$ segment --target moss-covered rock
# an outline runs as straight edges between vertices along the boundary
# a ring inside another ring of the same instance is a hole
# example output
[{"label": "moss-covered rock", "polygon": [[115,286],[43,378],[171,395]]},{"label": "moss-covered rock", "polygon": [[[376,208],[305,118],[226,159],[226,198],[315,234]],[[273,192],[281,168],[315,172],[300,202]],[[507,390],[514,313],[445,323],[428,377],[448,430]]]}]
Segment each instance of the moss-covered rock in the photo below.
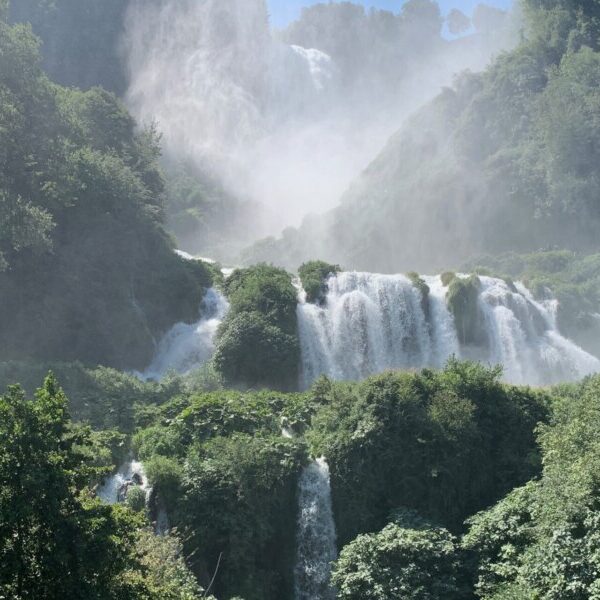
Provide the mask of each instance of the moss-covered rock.
[{"label": "moss-covered rock", "polygon": [[478,297],[481,283],[477,274],[466,278],[455,277],[450,284],[447,295],[447,305],[454,318],[459,341],[463,345],[484,345],[487,340],[481,312],[478,303]]},{"label": "moss-covered rock", "polygon": [[327,281],[330,276],[341,271],[340,265],[334,265],[321,261],[310,261],[302,265],[298,271],[303,288],[306,293],[306,300],[311,303],[315,303],[320,304],[324,303],[328,290],[328,285]]},{"label": "moss-covered rock", "polygon": [[456,274],[453,272],[445,272],[441,274],[441,278],[442,284],[444,287],[448,287],[456,277]]},{"label": "moss-covered rock", "polygon": [[423,312],[428,319],[429,316],[429,299],[430,289],[426,282],[422,279],[418,273],[414,272],[410,272],[406,274],[410,280],[415,288],[420,292],[421,296],[421,305]]}]

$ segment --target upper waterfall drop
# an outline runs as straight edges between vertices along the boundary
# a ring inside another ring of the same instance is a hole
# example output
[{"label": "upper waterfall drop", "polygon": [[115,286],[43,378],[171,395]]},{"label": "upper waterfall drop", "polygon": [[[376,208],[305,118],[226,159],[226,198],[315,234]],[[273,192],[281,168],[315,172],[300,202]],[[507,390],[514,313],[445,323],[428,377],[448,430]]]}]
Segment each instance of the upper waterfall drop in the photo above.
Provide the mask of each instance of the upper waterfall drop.
[{"label": "upper waterfall drop", "polygon": [[390,369],[442,367],[450,357],[469,358],[491,364],[503,364],[505,381],[517,384],[546,385],[564,381],[571,381],[600,370],[600,361],[560,334],[556,321],[557,302],[553,300],[538,302],[522,284],[510,285],[503,280],[490,277],[480,277],[477,307],[483,341],[476,345],[460,345],[453,316],[446,303],[447,289],[439,276],[422,278],[430,290],[426,300],[407,277],[400,275],[382,275],[367,273],[344,272],[331,276],[328,282],[328,292],[322,306],[307,303],[301,293],[298,308],[298,322],[302,359],[302,386],[307,387],[320,375],[324,374],[335,379],[355,380]]}]

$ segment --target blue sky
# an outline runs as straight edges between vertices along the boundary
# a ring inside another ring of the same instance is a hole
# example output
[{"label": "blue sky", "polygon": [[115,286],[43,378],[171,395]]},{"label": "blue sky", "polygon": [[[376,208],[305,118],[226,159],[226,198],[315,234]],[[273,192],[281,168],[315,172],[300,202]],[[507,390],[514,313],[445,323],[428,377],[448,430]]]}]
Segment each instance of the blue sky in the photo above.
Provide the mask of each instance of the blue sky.
[{"label": "blue sky", "polygon": [[[318,3],[324,0],[268,0],[269,9],[273,26],[277,27],[281,27],[293,20],[299,15],[302,7]],[[481,2],[505,8],[509,6],[511,0],[439,0],[440,7],[444,14],[453,8],[458,8],[470,16],[474,7]],[[368,7],[375,7],[390,10],[394,12],[398,12],[402,6],[403,0],[352,0],[353,2],[360,3]]]}]

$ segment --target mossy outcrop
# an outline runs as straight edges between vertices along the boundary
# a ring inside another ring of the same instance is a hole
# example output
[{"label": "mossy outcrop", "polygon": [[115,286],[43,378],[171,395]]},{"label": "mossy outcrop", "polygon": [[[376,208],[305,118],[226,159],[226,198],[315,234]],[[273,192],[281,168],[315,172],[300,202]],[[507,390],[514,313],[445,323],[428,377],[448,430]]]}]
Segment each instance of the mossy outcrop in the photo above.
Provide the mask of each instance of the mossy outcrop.
[{"label": "mossy outcrop", "polygon": [[306,294],[306,300],[311,303],[323,304],[328,292],[328,285],[327,281],[330,276],[341,271],[340,265],[334,265],[321,261],[310,261],[302,265],[298,270],[301,282]]},{"label": "mossy outcrop", "polygon": [[450,283],[447,295],[447,305],[454,318],[459,341],[463,345],[484,345],[486,341],[486,335],[483,323],[483,316],[478,304],[478,299],[481,282],[477,274],[466,278],[455,277]]},{"label": "mossy outcrop", "polygon": [[260,264],[249,268],[236,270],[224,284],[224,290],[230,303],[230,310],[219,330],[215,355],[213,361],[217,371],[229,385],[249,387],[272,387],[278,389],[296,389],[298,378],[298,368],[300,355],[296,316],[297,292],[292,283],[292,276],[284,270],[265,264]]},{"label": "mossy outcrop", "polygon": [[421,304],[423,312],[428,319],[429,316],[429,299],[430,289],[426,282],[424,281],[418,273],[414,272],[410,272],[406,274],[410,280],[415,288],[420,292],[421,296]]}]

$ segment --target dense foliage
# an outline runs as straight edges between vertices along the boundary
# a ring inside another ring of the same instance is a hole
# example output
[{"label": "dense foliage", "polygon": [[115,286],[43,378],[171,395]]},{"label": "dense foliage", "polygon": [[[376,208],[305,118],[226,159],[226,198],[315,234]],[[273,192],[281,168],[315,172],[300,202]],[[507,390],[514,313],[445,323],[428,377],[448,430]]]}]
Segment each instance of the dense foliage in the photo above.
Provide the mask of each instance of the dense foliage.
[{"label": "dense foliage", "polygon": [[90,444],[88,431],[71,425],[67,410],[67,401],[54,378],[49,376],[33,401],[28,399],[19,387],[11,387],[0,399],[0,588],[0,596],[17,600],[32,598],[98,599],[187,600],[200,597],[201,592],[182,560],[178,542],[167,537],[149,542],[144,518],[122,507],[103,506],[91,497],[89,485],[99,473],[89,463],[86,451]]},{"label": "dense foliage", "polygon": [[443,528],[436,527],[410,514],[403,513],[379,533],[360,535],[343,549],[335,567],[332,579],[339,600],[444,600],[458,600],[466,597],[462,575],[460,550],[456,538]]},{"label": "dense foliage", "polygon": [[299,346],[296,315],[297,292],[292,283],[291,276],[283,270],[263,264],[236,270],[225,282],[225,292],[230,303],[230,310],[220,328],[215,355],[213,361],[216,368],[229,384],[251,387],[267,386],[286,389],[296,389],[298,380]]},{"label": "dense foliage", "polygon": [[175,525],[182,531],[188,553],[193,556],[191,566],[201,581],[208,583],[217,566],[219,574],[214,588],[218,597],[242,596],[248,600],[263,600],[290,597],[295,549],[296,503],[296,485],[300,470],[307,460],[306,449],[301,440],[283,438],[281,434],[282,419],[293,423],[304,417],[306,399],[298,395],[284,395],[271,392],[247,393],[225,391],[188,397],[184,408],[175,419],[160,418],[150,427],[140,431],[134,438],[134,447],[147,466],[148,475]]},{"label": "dense foliage", "polygon": [[25,25],[11,27],[0,21],[0,299],[3,309],[0,317],[1,359],[74,360],[95,364],[101,363],[122,368],[142,367],[149,363],[156,339],[177,320],[195,321],[204,289],[212,283],[212,270],[198,261],[184,261],[172,252],[172,243],[162,226],[164,185],[157,161],[159,153],[158,140],[154,130],[138,131],[132,118],[114,96],[96,87],[87,92],[61,88],[51,83],[39,68],[38,42]]},{"label": "dense foliage", "polygon": [[600,424],[600,379],[596,377],[581,384],[560,390],[564,400],[557,404],[553,425],[541,427],[539,437],[544,460],[544,469],[541,479],[516,490],[489,511],[476,516],[471,521],[471,528],[464,541],[465,547],[476,552],[478,559],[476,587],[481,598],[539,598],[569,600],[597,597],[598,591],[598,550],[600,546],[597,480],[599,472],[598,431]]},{"label": "dense foliage", "polygon": [[[33,588],[44,598],[55,598],[54,585],[68,598],[85,589],[89,598],[161,598],[190,600],[201,596],[196,579],[207,587],[215,574],[212,590],[218,597],[272,600],[292,597],[297,513],[297,481],[311,454],[325,453],[329,461],[340,557],[332,571],[338,598],[487,598],[593,598],[596,583],[597,513],[596,456],[600,390],[598,377],[545,392],[498,384],[498,372],[470,363],[451,362],[445,371],[381,375],[357,384],[335,383],[321,378],[307,394],[221,391],[197,394],[183,384],[141,384],[133,410],[136,429],[132,447],[143,462],[154,490],[152,510],[166,509],[171,525],[182,533],[183,547],[175,537],[153,538],[147,528],[143,498],[132,494],[125,506],[101,506],[89,492],[104,467],[124,459],[117,449],[128,441],[113,430],[92,432],[68,419],[66,398],[52,377],[31,401],[15,386],[0,400],[0,460],[2,484],[0,530],[3,593],[25,599]],[[101,374],[63,366],[63,373],[78,396],[111,394],[111,382]],[[134,392],[123,379],[123,397]],[[282,427],[297,434],[293,439],[282,435]],[[536,429],[543,460],[534,443]]]},{"label": "dense foliage", "polygon": [[466,517],[483,508],[535,474],[540,466],[533,431],[537,423],[547,418],[547,398],[539,392],[502,385],[498,380],[499,372],[472,364],[451,361],[447,369],[441,374],[426,370],[419,374],[386,374],[369,379],[361,384],[337,384],[324,391],[326,406],[314,416],[309,436],[316,455],[326,455],[330,464],[333,500],[340,543],[344,544],[360,532],[377,530],[385,524],[391,512],[400,507],[413,509],[456,532]]},{"label": "dense foliage", "polygon": [[[140,131],[117,97],[94,84],[122,93],[125,83],[117,49],[126,2],[19,0],[11,3],[11,20],[30,20],[44,45],[23,25],[8,26],[8,1],[0,0],[0,361],[0,465],[0,598],[19,600],[197,600],[212,592],[222,600],[282,600],[294,597],[299,476],[313,457],[324,455],[329,465],[339,558],[333,566],[334,595],[341,600],[589,600],[600,597],[600,376],[542,391],[500,384],[500,370],[452,359],[444,370],[381,374],[361,382],[337,383],[321,377],[305,394],[291,393],[298,381],[297,291],[289,272],[264,264],[237,270],[221,285],[232,307],[219,330],[213,363],[196,374],[147,383],[115,369],[146,366],[159,336],[176,320],[195,321],[204,290],[219,278],[213,266],[178,258],[163,224],[165,193],[171,198],[170,223],[189,233],[226,214],[225,190],[183,167],[164,182],[159,166],[158,136],[152,128]],[[461,344],[478,343],[478,274],[523,280],[538,299],[558,297],[557,317],[562,331],[596,353],[600,352],[600,256],[575,253],[598,249],[600,183],[596,174],[599,154],[600,11],[595,2],[524,0],[527,29],[519,48],[501,56],[481,75],[465,74],[411,120],[347,194],[343,204],[320,228],[309,224],[261,247],[282,261],[315,252],[311,241],[322,236],[340,243],[329,255],[350,266],[388,270],[460,264],[476,250],[495,253],[469,262],[470,279],[443,273]],[[381,60],[392,74],[407,45],[416,52],[441,43],[439,10],[429,0],[409,0],[398,16],[341,3],[315,5],[281,36],[288,41],[326,49],[337,59],[346,84]],[[95,497],[101,480],[133,454],[143,462],[153,493],[135,486],[120,505],[108,506]],[[322,302],[336,265],[313,260],[298,269],[309,302]],[[480,31],[502,16],[480,7],[472,20]],[[162,510],[173,530],[157,537],[152,524]],[[430,289],[416,272],[407,274],[425,301]],[[556,244],[571,250],[497,254],[510,247],[523,252]],[[463,15],[453,13],[449,26],[459,32],[468,27]],[[63,88],[48,80],[43,65],[58,82],[88,89]],[[342,16],[348,27],[332,30],[331,19]]]}]

